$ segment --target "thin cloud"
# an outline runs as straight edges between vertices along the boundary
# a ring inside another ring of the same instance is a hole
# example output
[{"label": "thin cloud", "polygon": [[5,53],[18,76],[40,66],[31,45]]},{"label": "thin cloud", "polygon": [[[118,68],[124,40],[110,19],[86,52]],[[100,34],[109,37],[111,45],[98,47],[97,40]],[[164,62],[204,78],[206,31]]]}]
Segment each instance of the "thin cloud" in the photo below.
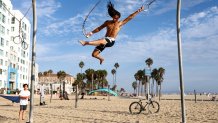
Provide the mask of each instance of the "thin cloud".
[{"label": "thin cloud", "polygon": [[[52,17],[55,12],[61,7],[61,3],[56,0],[46,0],[48,1],[42,0],[37,0],[36,7],[37,10],[36,14],[37,12],[37,17],[45,19],[45,17],[51,19],[55,17]],[[32,1],[26,0],[19,0],[19,3],[17,0],[13,0],[15,1],[12,1],[12,3],[17,3],[12,5],[17,5],[15,6],[14,7],[14,8],[20,10],[24,15],[31,6],[32,8]],[[32,11],[29,11],[28,16],[26,16],[30,19],[32,19]]]},{"label": "thin cloud", "polygon": [[79,13],[78,15],[67,20],[63,21],[56,22],[49,25],[44,28],[46,29],[43,29],[46,35],[62,34],[67,33],[74,32],[78,32],[78,30],[81,30],[81,24],[80,24],[83,19],[83,18]]},{"label": "thin cloud", "polygon": [[[122,40],[125,40],[125,42],[116,42],[116,47],[110,49],[110,51],[105,54],[110,59],[118,59],[118,61],[127,62],[136,62],[140,59],[144,59],[147,55],[148,56],[158,57],[162,62],[167,61],[171,63],[176,63],[177,57],[177,47],[176,30],[173,28],[162,28],[161,30],[152,34],[148,34],[143,36],[132,38],[126,35],[122,36],[121,33]],[[218,46],[217,42],[218,36],[218,27],[215,26],[218,25],[218,16],[216,12],[216,8],[213,7],[208,10],[203,11],[184,18],[184,20],[195,20],[193,21],[187,21],[181,24],[185,27],[182,31],[183,37],[183,48],[184,52],[185,62],[200,62],[204,59],[214,59],[216,62],[218,59]],[[201,24],[197,26],[189,26],[196,22]],[[109,55],[113,53],[115,55]],[[205,13],[207,14],[200,14]],[[201,16],[204,15],[204,17]],[[201,40],[198,39],[201,38]]]},{"label": "thin cloud", "polygon": [[[177,9],[176,8],[177,4],[177,0],[169,0],[167,1],[156,1],[155,4],[155,10],[153,11],[155,15],[158,15],[163,14],[169,11]],[[209,0],[190,0],[192,1],[188,0],[183,0],[182,2],[182,6],[181,8],[185,10],[186,10],[197,5],[207,1]]]},{"label": "thin cloud", "polygon": [[184,19],[182,19],[182,24],[184,24],[184,26],[185,30],[183,31],[186,36],[186,38],[205,38],[209,36],[217,35],[218,31],[218,8],[216,7],[211,7],[211,8],[207,10],[202,12],[196,13]]}]

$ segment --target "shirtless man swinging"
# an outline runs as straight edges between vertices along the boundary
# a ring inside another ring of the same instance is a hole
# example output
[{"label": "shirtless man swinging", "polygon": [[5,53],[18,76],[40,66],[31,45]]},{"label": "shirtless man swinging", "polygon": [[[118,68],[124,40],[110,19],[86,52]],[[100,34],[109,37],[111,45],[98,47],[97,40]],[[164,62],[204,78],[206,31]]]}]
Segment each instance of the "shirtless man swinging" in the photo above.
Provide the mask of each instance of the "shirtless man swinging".
[{"label": "shirtless man swinging", "polygon": [[79,41],[83,46],[87,45],[91,45],[96,46],[96,47],[92,53],[92,56],[100,60],[100,64],[102,64],[104,60],[100,55],[100,54],[105,48],[106,47],[112,47],[114,45],[115,41],[115,39],[122,26],[124,25],[133,18],[140,12],[144,10],[144,8],[143,6],[141,7],[136,11],[128,16],[128,17],[121,21],[119,21],[119,19],[121,16],[121,15],[118,11],[114,9],[114,5],[110,2],[108,2],[107,6],[108,10],[108,14],[112,17],[112,20],[108,20],[103,23],[103,24],[92,31],[86,34],[87,37],[89,37],[93,35],[93,34],[98,32],[104,28],[106,27],[107,30],[104,38],[92,41],[85,41],[81,40]]}]

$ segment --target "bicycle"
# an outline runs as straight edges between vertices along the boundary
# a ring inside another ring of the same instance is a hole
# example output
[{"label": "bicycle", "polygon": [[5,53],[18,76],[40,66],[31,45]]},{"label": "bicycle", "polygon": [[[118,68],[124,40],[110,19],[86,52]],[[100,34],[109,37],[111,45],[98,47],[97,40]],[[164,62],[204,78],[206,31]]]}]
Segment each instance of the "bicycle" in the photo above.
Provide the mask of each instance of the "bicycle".
[{"label": "bicycle", "polygon": [[152,100],[152,98],[149,98],[147,102],[146,101],[144,107],[142,101],[147,99],[139,99],[139,101],[133,102],[130,104],[129,109],[130,113],[133,114],[139,114],[143,111],[149,110],[148,111],[148,113],[158,113],[160,108],[160,106],[158,102]]}]

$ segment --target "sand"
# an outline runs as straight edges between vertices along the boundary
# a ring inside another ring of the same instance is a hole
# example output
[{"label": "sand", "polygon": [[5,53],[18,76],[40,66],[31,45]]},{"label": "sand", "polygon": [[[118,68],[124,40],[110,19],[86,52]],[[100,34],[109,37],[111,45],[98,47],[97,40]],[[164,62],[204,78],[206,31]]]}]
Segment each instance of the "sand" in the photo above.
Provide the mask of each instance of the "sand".
[{"label": "sand", "polygon": [[[69,96],[70,100],[60,100],[55,96],[50,104],[49,96],[46,96],[45,101],[46,105],[42,106],[39,105],[39,95],[35,95],[34,99],[34,103],[33,118],[34,123],[177,123],[181,122],[181,102],[178,100],[164,100],[158,101],[160,104],[160,109],[159,113],[153,114],[149,114],[146,112],[142,112],[141,114],[135,115],[130,114],[129,110],[129,106],[131,102],[139,100],[137,99],[124,98],[116,97],[111,97],[109,102],[107,96],[85,96],[85,99],[78,101],[78,106],[79,107],[75,108],[75,103],[74,96]],[[218,123],[218,101],[197,101],[197,103],[194,101],[185,101],[186,113],[186,119],[187,123],[200,123],[204,122],[211,123]],[[0,97],[0,123],[14,123],[18,122],[18,118],[19,104],[15,104],[12,106],[10,101]],[[25,120],[20,122],[28,122],[29,112],[27,111]],[[179,96],[162,96],[164,98],[168,97],[178,99]],[[93,99],[96,97],[98,99]],[[29,110],[29,105],[27,109]]]}]

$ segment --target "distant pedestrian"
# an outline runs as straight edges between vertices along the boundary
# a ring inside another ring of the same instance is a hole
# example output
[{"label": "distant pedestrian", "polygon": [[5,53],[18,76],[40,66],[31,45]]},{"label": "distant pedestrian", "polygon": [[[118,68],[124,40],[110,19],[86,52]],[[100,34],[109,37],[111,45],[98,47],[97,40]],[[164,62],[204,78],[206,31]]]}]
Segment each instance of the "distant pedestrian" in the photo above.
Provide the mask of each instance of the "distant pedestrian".
[{"label": "distant pedestrian", "polygon": [[20,94],[19,92],[20,102],[20,107],[19,116],[19,120],[22,120],[20,119],[24,120],[25,112],[27,110],[28,100],[30,97],[30,91],[28,89],[28,84],[23,84],[23,86],[24,90],[21,90]]},{"label": "distant pedestrian", "polygon": [[81,95],[82,95],[80,99],[84,99],[85,92],[85,88],[84,87],[81,91]]}]

